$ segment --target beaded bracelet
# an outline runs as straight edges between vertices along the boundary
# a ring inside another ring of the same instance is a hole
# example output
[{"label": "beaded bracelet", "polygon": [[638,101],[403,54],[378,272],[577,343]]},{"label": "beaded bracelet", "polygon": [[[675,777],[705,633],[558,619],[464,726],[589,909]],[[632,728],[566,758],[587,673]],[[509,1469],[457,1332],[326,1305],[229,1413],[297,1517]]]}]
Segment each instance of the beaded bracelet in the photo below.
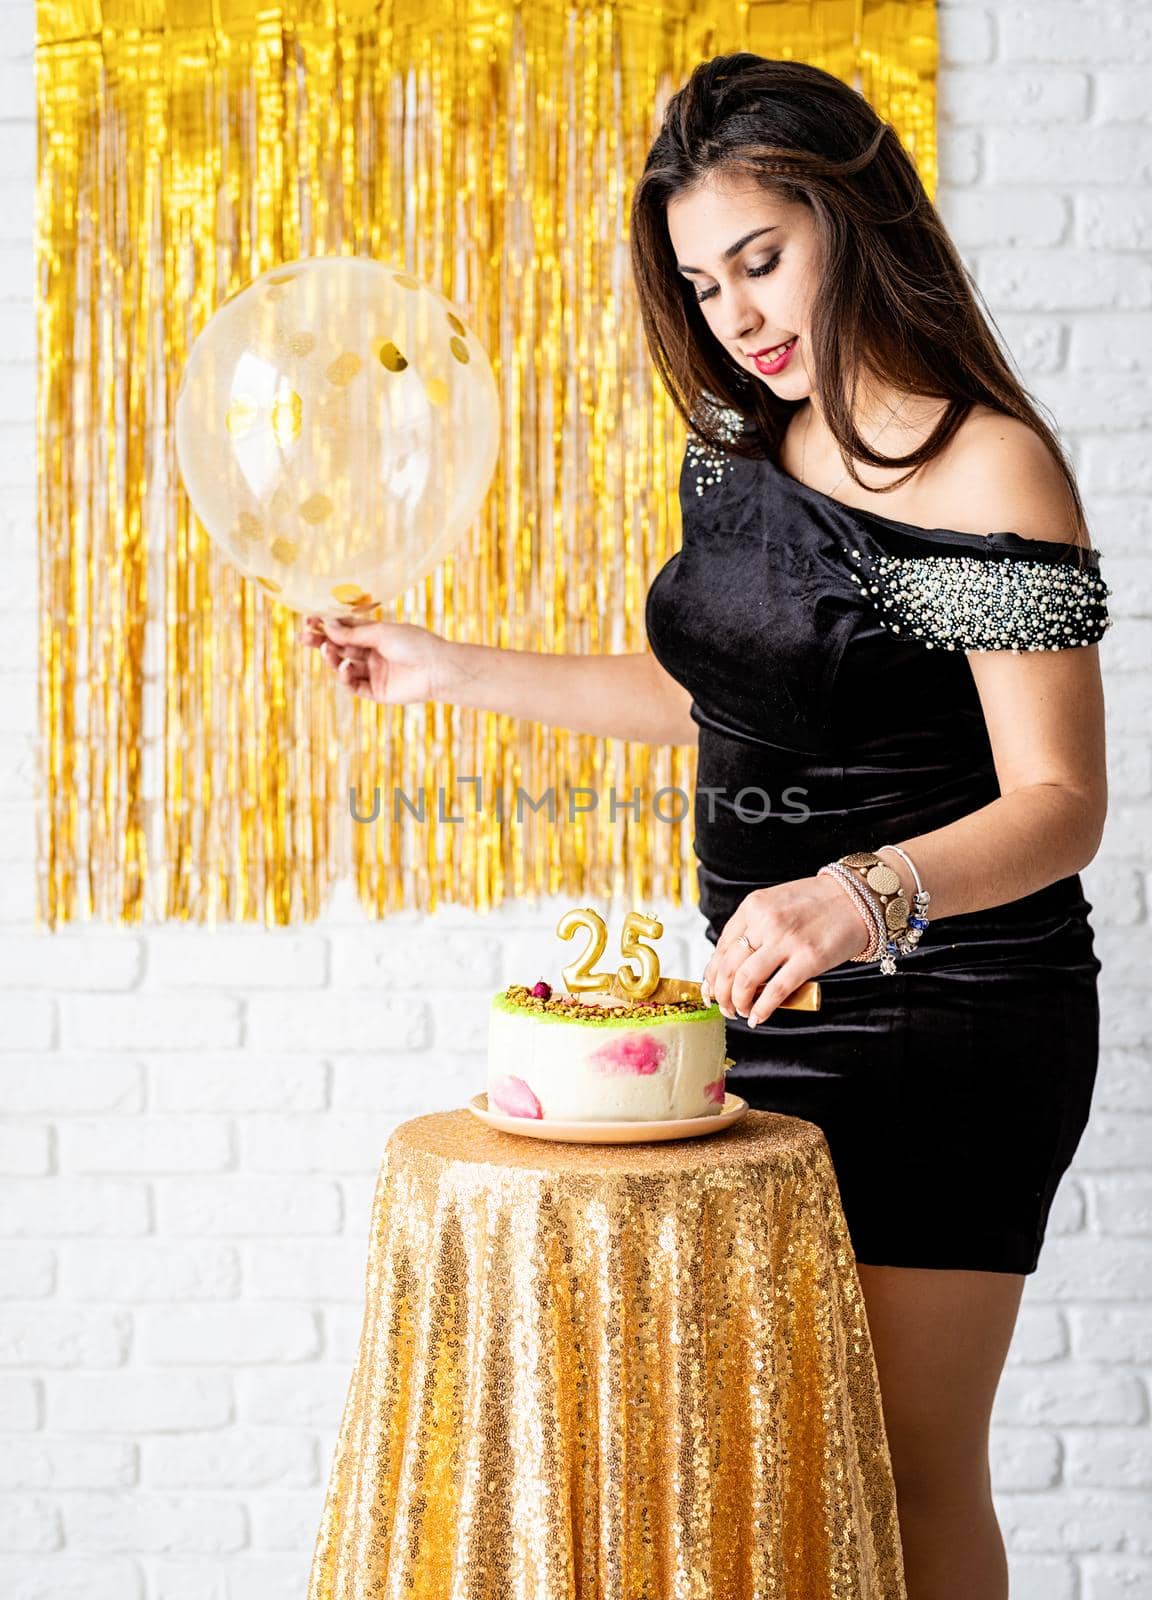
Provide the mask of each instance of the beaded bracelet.
[{"label": "beaded bracelet", "polygon": [[849,959],[854,961],[871,960],[883,946],[887,932],[882,917],[878,911],[877,901],[840,862],[831,862],[821,870],[836,879],[854,901],[869,926],[870,938],[868,949]]},{"label": "beaded bracelet", "polygon": [[929,920],[925,913],[931,898],[930,893],[924,889],[919,873],[913,861],[901,847],[893,845],[882,845],[878,849],[891,849],[901,856],[911,871],[916,887],[912,902],[912,909],[908,917],[906,935],[898,934],[895,941],[901,954],[908,954],[915,949]]},{"label": "beaded bracelet", "polygon": [[875,900],[861,889],[856,879],[839,862],[826,864],[818,869],[817,875],[827,875],[837,882],[856,907],[864,922],[869,935],[869,941],[864,951],[849,959],[854,962],[865,962],[874,960],[884,944],[885,933]]},{"label": "beaded bracelet", "polygon": [[917,886],[910,906],[898,875],[877,853],[869,851],[854,852],[818,869],[818,873],[832,876],[850,895],[872,932],[866,951],[850,958],[854,962],[867,962],[879,958],[881,972],[888,976],[896,972],[895,955],[911,955],[929,922],[925,912],[932,896],[923,887],[918,871],[906,852],[898,846],[886,845],[879,848],[895,850],[908,865]]},{"label": "beaded bracelet", "polygon": [[[895,971],[895,954],[911,954],[927,922],[921,915],[924,902],[917,900],[914,912],[910,907],[899,877],[892,867],[873,851],[860,851],[843,856],[840,861],[858,875],[860,886],[875,894],[881,907],[887,935],[880,961],[881,972],[891,976]],[[917,874],[916,881],[919,889],[920,880]]]}]

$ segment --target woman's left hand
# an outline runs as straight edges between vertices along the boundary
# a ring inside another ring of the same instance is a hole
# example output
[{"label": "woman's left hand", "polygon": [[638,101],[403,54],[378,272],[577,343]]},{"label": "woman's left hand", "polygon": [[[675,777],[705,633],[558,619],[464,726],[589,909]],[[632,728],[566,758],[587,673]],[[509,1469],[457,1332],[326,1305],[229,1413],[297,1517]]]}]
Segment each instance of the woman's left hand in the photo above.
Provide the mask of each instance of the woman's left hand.
[{"label": "woman's left hand", "polygon": [[[786,998],[808,980],[865,950],[870,936],[862,916],[845,890],[826,874],[791,881],[749,893],[725,925],[701,981],[704,999],[714,999],[726,1016],[746,1015],[750,1027],[763,1020]],[[738,940],[743,933],[754,948]]]}]

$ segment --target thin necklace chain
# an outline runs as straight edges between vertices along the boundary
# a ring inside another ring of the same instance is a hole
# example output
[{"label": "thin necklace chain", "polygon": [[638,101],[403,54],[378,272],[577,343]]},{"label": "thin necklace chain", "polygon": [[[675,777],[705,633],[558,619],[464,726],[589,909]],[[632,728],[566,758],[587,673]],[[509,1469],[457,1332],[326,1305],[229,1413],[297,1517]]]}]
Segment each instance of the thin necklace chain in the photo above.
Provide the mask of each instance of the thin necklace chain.
[{"label": "thin necklace chain", "polygon": [[[802,448],[800,470],[800,481],[808,487],[804,474],[805,470],[807,438],[811,420],[812,406],[810,400],[802,442]],[[891,408],[888,415],[881,427],[868,443],[873,446],[895,415],[902,407],[907,396],[903,396],[895,407]],[[849,474],[850,466],[849,467],[826,494],[829,498]]]}]

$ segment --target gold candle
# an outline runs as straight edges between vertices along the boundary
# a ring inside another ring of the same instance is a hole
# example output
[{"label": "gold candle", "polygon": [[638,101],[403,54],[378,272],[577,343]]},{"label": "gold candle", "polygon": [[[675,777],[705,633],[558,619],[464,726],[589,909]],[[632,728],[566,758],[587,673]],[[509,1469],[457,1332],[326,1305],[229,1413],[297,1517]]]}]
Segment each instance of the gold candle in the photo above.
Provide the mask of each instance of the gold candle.
[{"label": "gold candle", "polygon": [[603,919],[592,907],[571,908],[561,918],[555,931],[563,940],[571,939],[581,928],[590,934],[589,943],[577,959],[562,969],[562,977],[569,992],[573,994],[608,989],[612,981],[612,973],[592,971],[594,964],[602,955],[607,943],[607,928]]},{"label": "gold candle", "polygon": [[617,971],[617,981],[624,993],[632,1000],[646,1000],[654,993],[661,981],[660,965],[658,952],[650,946],[639,942],[641,936],[654,939],[660,937],[664,931],[662,923],[656,917],[634,910],[625,915],[620,947],[622,956],[639,961],[641,970],[638,977],[627,965],[622,965]]}]

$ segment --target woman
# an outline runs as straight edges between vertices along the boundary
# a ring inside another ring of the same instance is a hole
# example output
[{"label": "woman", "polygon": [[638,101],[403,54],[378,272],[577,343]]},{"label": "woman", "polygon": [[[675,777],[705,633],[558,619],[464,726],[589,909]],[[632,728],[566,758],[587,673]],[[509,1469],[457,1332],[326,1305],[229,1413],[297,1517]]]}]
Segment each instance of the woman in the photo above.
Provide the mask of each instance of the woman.
[{"label": "woman", "polygon": [[[649,588],[646,618],[652,653],[604,657],[552,656],[450,643],[414,625],[309,623],[306,636],[352,692],[389,704],[436,698],[616,738],[699,744],[695,846],[712,954],[703,979],[729,1020],[730,1085],[754,1106],[812,1119],[828,1137],[866,1300],[895,1475],[910,1600],[1000,1600],[1008,1594],[1006,1557],[991,1498],[988,1446],[991,1409],[1027,1275],[1035,1270],[1052,1200],[1087,1120],[1097,1062],[1097,959],[1078,873],[1096,854],[1107,808],[1098,640],[1108,624],[1102,581],[1069,465],[991,336],[964,268],[896,135],[854,90],[811,66],[736,53],[701,64],[672,100],[634,195],[633,266],[652,356],[692,432],[681,477],[684,543]],[[779,1005],[802,982],[819,977],[823,1004],[816,1014]]]}]

